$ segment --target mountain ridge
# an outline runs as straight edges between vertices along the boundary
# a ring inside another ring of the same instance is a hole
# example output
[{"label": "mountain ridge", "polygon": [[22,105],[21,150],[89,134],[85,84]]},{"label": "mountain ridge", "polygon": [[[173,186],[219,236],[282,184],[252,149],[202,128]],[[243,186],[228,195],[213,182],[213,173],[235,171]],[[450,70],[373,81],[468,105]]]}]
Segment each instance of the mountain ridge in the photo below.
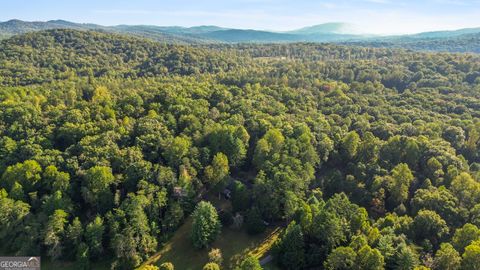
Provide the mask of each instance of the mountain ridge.
[{"label": "mountain ridge", "polygon": [[[16,35],[30,32],[53,29],[95,30],[135,36],[163,42],[181,44],[239,43],[280,43],[303,42],[359,43],[379,45],[383,44],[415,42],[428,42],[438,43],[450,39],[465,39],[472,40],[470,35],[480,34],[480,28],[468,28],[445,31],[434,31],[405,35],[397,35],[383,36],[370,34],[352,24],[337,22],[325,23],[282,32],[265,30],[228,28],[212,25],[202,25],[190,27],[176,26],[134,25],[122,25],[106,26],[90,23],[76,23],[60,19],[45,21],[25,21],[14,19],[0,23],[0,38],[6,38]],[[475,37],[472,42],[477,42]]]},{"label": "mountain ridge", "polygon": [[357,28],[358,27],[353,24],[341,22],[329,22],[331,23],[326,23],[309,26],[303,27],[299,29],[288,31],[284,33],[299,34],[304,34],[308,35],[313,34],[330,34],[353,35],[360,35],[365,34]]}]

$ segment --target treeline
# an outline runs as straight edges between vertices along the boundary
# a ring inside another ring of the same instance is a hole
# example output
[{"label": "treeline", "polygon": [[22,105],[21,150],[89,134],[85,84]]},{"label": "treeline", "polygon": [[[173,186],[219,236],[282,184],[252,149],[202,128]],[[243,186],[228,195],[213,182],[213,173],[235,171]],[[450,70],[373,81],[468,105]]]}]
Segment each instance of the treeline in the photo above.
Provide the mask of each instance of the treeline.
[{"label": "treeline", "polygon": [[[285,222],[289,224],[273,250],[277,264],[283,269],[323,268],[328,269],[476,269],[480,263],[480,123],[478,116],[480,105],[480,58],[471,55],[414,53],[400,50],[305,44],[283,45],[249,45],[203,48],[167,45],[107,34],[66,30],[53,30],[16,37],[2,42],[0,49],[0,152],[0,247],[10,254],[42,254],[53,260],[75,261],[85,270],[91,262],[114,257],[113,268],[128,269],[137,266],[165,242],[195,207],[199,194],[209,190],[221,191],[227,184],[232,190],[233,212],[219,216],[226,227],[237,212],[245,216],[245,227],[251,234],[265,230],[265,222]],[[206,237],[194,242],[202,248],[215,238]],[[216,217],[212,209],[198,205],[207,216]]]},{"label": "treeline", "polygon": [[466,34],[450,37],[433,37],[429,38],[423,37],[409,37],[387,38],[383,40],[371,41],[363,41],[347,43],[345,44],[352,44],[367,47],[392,48],[400,48],[418,51],[431,51],[444,52],[467,53],[480,53],[480,47],[477,45],[480,44],[480,36],[479,32],[474,34]]},{"label": "treeline", "polygon": [[131,78],[173,75],[212,74],[222,71],[228,71],[241,64],[243,59],[236,57],[235,52],[215,53],[202,49],[195,49],[189,46],[166,44],[125,36],[89,31],[63,30],[49,30],[41,32],[29,33],[0,41],[0,62],[0,85],[25,85],[38,83],[51,82],[55,80],[67,80],[73,76],[79,76]]}]

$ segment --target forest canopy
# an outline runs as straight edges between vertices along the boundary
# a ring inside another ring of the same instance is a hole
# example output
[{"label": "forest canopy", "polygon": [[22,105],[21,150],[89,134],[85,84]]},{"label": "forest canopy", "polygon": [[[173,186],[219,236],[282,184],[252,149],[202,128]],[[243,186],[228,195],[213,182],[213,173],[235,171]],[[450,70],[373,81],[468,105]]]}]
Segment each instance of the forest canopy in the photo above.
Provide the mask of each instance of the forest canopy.
[{"label": "forest canopy", "polygon": [[[189,215],[193,214],[192,247],[205,248],[217,237],[222,237],[221,228],[238,213],[245,217],[244,226],[249,233],[259,233],[272,224],[282,224],[283,231],[271,251],[276,265],[282,269],[477,269],[480,262],[480,57],[472,54],[424,53],[403,50],[322,44],[206,45],[197,46],[169,45],[120,35],[74,30],[49,30],[12,37],[0,42],[0,248],[6,254],[22,255],[41,254],[50,260],[75,261],[83,270],[108,257],[114,269],[131,269],[138,266],[165,243]],[[220,213],[200,196],[208,192],[220,193],[227,187],[231,191],[232,213]],[[240,269],[262,269],[256,258],[247,255]],[[219,269],[219,260],[206,264],[204,269]],[[167,262],[160,269],[174,269]]]}]

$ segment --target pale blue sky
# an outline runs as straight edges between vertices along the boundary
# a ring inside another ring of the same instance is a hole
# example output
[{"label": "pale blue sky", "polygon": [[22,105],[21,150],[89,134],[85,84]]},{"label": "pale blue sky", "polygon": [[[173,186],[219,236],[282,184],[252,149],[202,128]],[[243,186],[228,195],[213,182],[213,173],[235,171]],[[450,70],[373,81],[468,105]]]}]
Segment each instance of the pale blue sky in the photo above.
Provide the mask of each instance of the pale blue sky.
[{"label": "pale blue sky", "polygon": [[199,25],[215,25],[227,27],[278,30],[289,30],[311,25],[329,22],[348,22],[359,26],[364,32],[375,33],[410,33],[434,30],[480,27],[480,0],[297,0],[293,1],[281,0],[154,0],[83,0],[79,1],[61,0],[0,0],[0,21],[15,19],[42,21],[54,19],[63,19],[76,22],[95,23],[104,25],[135,24],[194,26]]}]

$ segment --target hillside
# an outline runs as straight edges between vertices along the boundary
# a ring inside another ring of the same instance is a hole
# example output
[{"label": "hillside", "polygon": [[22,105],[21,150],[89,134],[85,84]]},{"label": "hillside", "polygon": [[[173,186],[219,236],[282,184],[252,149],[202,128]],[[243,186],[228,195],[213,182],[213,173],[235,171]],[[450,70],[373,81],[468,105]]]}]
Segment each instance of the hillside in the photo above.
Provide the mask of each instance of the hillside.
[{"label": "hillside", "polygon": [[413,36],[390,38],[385,38],[377,40],[350,42],[344,44],[350,44],[368,47],[400,48],[401,48],[419,51],[439,51],[448,52],[471,53],[480,53],[480,33],[471,34],[445,35],[439,33],[439,34],[424,35],[430,37],[426,38],[422,35],[411,37]]},{"label": "hillside", "polygon": [[344,23],[339,22],[335,23],[327,23],[318,25],[310,26],[295,30],[286,32],[288,33],[304,35],[325,34],[351,35],[356,35],[360,32],[355,25]]},{"label": "hillside", "polygon": [[[96,76],[110,74],[122,77],[156,76],[174,74],[184,75],[227,71],[240,63],[232,53],[228,58],[220,52],[214,54],[210,51],[178,45],[167,45],[133,37],[88,31],[65,30],[48,30],[16,36],[6,40],[0,41],[0,77],[0,84],[27,84],[45,82],[67,77],[72,73],[85,76],[89,74]],[[29,60],[17,63],[19,55],[24,55],[20,58]]]},{"label": "hillside", "polygon": [[196,32],[189,33],[181,31],[176,31],[180,28],[172,27],[140,26],[130,26],[122,25],[110,27],[93,24],[85,24],[70,22],[62,20],[53,20],[45,22],[27,22],[19,20],[12,20],[0,23],[0,37],[10,37],[15,35],[38,31],[56,29],[90,30],[109,32],[114,33],[127,34],[159,41],[178,44],[186,44],[208,42],[199,37],[193,37],[188,35]]},{"label": "hillside", "polygon": [[188,27],[139,25],[102,26],[93,24],[81,24],[59,20],[43,22],[26,22],[18,20],[11,20],[6,22],[0,23],[0,35],[7,37],[17,34],[50,29],[58,29],[93,30],[133,35],[158,41],[180,44],[200,44],[221,42],[232,43],[244,43],[253,42],[257,43],[294,42],[302,42],[306,41],[317,42],[348,40],[357,37],[361,37],[349,32],[352,27],[348,25],[339,23],[331,24],[325,24],[312,27],[284,33],[257,30],[231,29],[214,26],[204,26]]},{"label": "hillside", "polygon": [[29,32],[38,31],[57,28],[66,28],[81,29],[85,29],[102,28],[98,25],[88,24],[79,24],[61,20],[55,20],[44,22],[29,22],[13,19],[15,20],[11,20],[4,22],[0,23],[0,31],[3,35],[8,36],[19,34],[23,34]]},{"label": "hillside", "polygon": [[449,38],[470,34],[476,34],[480,33],[480,28],[466,28],[464,29],[455,30],[447,31],[439,31],[427,32],[411,35],[408,37],[415,38]]},{"label": "hillside", "polygon": [[292,35],[280,33],[276,33],[264,31],[250,30],[243,30],[232,29],[228,30],[224,30],[211,32],[204,34],[213,40],[219,40],[224,42],[237,43],[262,42],[260,43],[271,42],[273,43],[278,42],[291,42],[299,40],[296,35]]},{"label": "hillside", "polygon": [[171,44],[179,44],[186,45],[191,44],[200,45],[220,43],[293,43],[304,42],[327,43],[347,43],[363,46],[401,48],[423,51],[478,52],[479,45],[477,37],[480,32],[480,28],[461,29],[454,31],[440,31],[398,36],[378,36],[370,34],[354,25],[343,23],[327,23],[285,32],[266,31],[251,29],[234,29],[211,26],[180,27],[176,26],[130,25],[105,26],[90,24],[82,24],[59,20],[43,22],[26,22],[18,20],[12,20],[0,23],[0,39],[23,33],[52,29],[58,29],[91,30],[121,34],[144,38]]},{"label": "hillside", "polygon": [[480,55],[420,52],[399,49],[307,43],[293,44],[213,44],[190,46],[166,44],[129,36],[95,31],[63,29],[25,33],[0,42],[0,250],[2,254],[24,256],[41,254],[44,269],[114,269],[118,270],[170,268],[205,269],[273,269],[420,269],[442,265],[441,269],[475,269],[480,262]]}]

